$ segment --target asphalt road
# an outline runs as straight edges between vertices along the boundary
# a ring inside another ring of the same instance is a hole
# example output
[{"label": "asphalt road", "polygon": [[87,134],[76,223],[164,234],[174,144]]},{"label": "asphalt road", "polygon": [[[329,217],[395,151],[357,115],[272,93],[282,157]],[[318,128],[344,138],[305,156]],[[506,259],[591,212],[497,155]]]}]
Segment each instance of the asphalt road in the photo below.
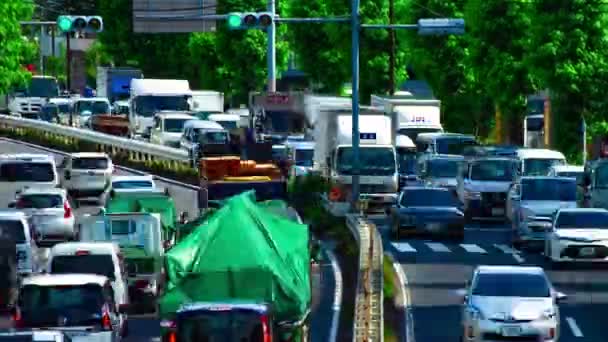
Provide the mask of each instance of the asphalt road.
[{"label": "asphalt road", "polygon": [[[322,261],[313,276],[313,304],[311,324],[311,328],[313,341],[327,342],[332,322],[334,283],[334,278],[331,266],[327,261]],[[159,322],[154,315],[129,317],[130,335],[125,342],[142,342],[159,341],[160,329]],[[178,211],[185,211],[189,213],[189,217],[193,218],[198,215],[197,202],[197,196],[196,191],[157,180],[157,186],[169,189],[170,193],[176,204]],[[42,150],[0,139],[0,153],[4,154],[15,153],[49,153]],[[75,211],[77,221],[83,214],[93,214],[99,211],[100,207],[92,203],[82,203]],[[62,155],[54,154],[57,164],[61,163]],[[117,170],[117,174],[129,174],[121,170]],[[43,257],[46,253],[45,249],[39,252]],[[0,321],[0,329],[6,324]],[[3,194],[0,188],[0,197],[9,194]]]},{"label": "asphalt road", "polygon": [[406,342],[434,342],[459,341],[462,331],[460,322],[462,301],[458,293],[470,277],[475,265],[517,265],[540,266],[544,268],[556,289],[568,295],[568,299],[560,305],[561,319],[561,342],[599,342],[608,341],[608,334],[604,328],[608,321],[608,274],[606,266],[576,264],[566,268],[554,270],[549,267],[541,255],[517,251],[510,248],[509,229],[504,223],[495,223],[473,224],[466,228],[465,241],[461,244],[421,239],[409,239],[398,241],[392,241],[388,238],[386,220],[375,220],[383,232],[385,251],[391,251],[403,270],[406,278],[407,304],[412,322],[408,322],[411,338]]}]

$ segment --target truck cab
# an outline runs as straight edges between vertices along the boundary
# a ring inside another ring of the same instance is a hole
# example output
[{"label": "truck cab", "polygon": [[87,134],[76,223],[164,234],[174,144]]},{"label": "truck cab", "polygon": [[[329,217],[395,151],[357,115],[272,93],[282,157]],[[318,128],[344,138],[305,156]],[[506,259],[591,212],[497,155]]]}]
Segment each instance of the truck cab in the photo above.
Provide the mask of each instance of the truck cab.
[{"label": "truck cab", "polygon": [[412,140],[407,135],[398,135],[396,139],[396,148],[398,165],[399,179],[399,188],[410,186],[418,185],[419,181],[416,172],[416,162],[417,158],[416,147]]},{"label": "truck cab", "polygon": [[59,96],[59,87],[56,77],[36,75],[31,78],[29,84],[13,92],[8,101],[8,108],[10,113],[16,114],[26,118],[37,119],[39,114],[47,99]]}]

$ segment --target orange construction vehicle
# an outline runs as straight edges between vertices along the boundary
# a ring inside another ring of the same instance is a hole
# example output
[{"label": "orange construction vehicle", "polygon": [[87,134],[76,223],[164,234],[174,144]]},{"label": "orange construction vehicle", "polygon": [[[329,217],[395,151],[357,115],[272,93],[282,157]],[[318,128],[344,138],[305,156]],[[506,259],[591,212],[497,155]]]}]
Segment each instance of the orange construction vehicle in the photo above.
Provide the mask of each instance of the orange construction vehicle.
[{"label": "orange construction vehicle", "polygon": [[285,168],[278,165],[271,160],[271,144],[267,151],[261,155],[257,153],[246,159],[239,156],[229,155],[211,156],[207,152],[199,161],[200,188],[199,193],[199,208],[204,209],[209,208],[209,201],[216,202],[249,190],[255,190],[257,200],[286,199],[287,191],[287,184]]},{"label": "orange construction vehicle", "polygon": [[116,114],[98,114],[91,117],[91,128],[95,131],[108,134],[119,136],[128,136],[129,130],[129,121],[126,115]]}]

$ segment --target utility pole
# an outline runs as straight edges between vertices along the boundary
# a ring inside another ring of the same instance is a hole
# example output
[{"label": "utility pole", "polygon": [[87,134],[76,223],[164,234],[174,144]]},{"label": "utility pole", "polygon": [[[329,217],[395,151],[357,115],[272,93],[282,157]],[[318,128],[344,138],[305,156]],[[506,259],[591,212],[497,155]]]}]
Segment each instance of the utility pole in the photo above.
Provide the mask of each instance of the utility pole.
[{"label": "utility pole", "polygon": [[359,10],[360,4],[360,0],[352,0],[351,5],[351,49],[352,85],[352,150],[352,205],[355,207],[359,200],[360,188],[360,165],[359,156],[360,152],[359,119],[359,47],[360,15]]},{"label": "utility pole", "polygon": [[[389,87],[390,95],[394,95],[396,88],[395,72],[396,62],[396,33],[394,29],[390,29],[389,32],[389,83]],[[389,24],[392,25],[394,24],[394,0],[389,0]]]},{"label": "utility pole", "polygon": [[[276,92],[276,24],[274,19],[271,23],[267,29],[267,41],[268,39],[267,48],[268,77],[268,92]],[[268,0],[267,10],[270,12],[273,18],[276,16],[276,7],[275,0]]]},{"label": "utility pole", "polygon": [[[66,35],[66,90],[71,93],[71,59],[70,34],[68,31],[65,35]],[[70,120],[71,122],[71,117]]]},{"label": "utility pole", "polygon": [[39,34],[40,32],[40,37],[38,42],[39,44],[39,57],[40,71],[43,76],[45,75],[44,57],[43,48],[43,43],[45,27],[42,25],[40,25]]}]

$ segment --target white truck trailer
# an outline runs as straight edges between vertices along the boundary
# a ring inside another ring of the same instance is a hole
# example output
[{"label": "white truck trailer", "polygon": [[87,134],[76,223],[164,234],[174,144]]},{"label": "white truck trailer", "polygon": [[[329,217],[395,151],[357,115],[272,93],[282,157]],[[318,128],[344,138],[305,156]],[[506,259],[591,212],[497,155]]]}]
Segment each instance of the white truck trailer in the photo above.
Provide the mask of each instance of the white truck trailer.
[{"label": "white truck trailer", "polygon": [[408,92],[400,92],[393,96],[385,96],[371,95],[371,106],[384,108],[387,113],[395,113],[398,121],[398,134],[407,135],[412,141],[416,141],[416,138],[419,133],[424,133],[443,132],[440,114],[441,102],[436,99],[418,99]]},{"label": "white truck trailer", "polygon": [[192,90],[192,111],[210,113],[224,113],[224,93],[216,91],[208,90]]},{"label": "white truck trailer", "polygon": [[[348,98],[307,95],[305,101],[306,114],[309,120],[314,126],[315,149],[314,154],[314,168],[329,179],[333,187],[328,195],[328,199],[331,204],[330,208],[334,215],[342,215],[349,210],[352,193],[353,159],[352,132],[352,106]],[[396,127],[395,113],[386,113],[380,108],[360,106],[359,128],[360,150],[359,155],[360,195],[369,200],[369,209],[384,209],[394,203],[397,197],[398,185],[398,175],[395,145]]]}]

